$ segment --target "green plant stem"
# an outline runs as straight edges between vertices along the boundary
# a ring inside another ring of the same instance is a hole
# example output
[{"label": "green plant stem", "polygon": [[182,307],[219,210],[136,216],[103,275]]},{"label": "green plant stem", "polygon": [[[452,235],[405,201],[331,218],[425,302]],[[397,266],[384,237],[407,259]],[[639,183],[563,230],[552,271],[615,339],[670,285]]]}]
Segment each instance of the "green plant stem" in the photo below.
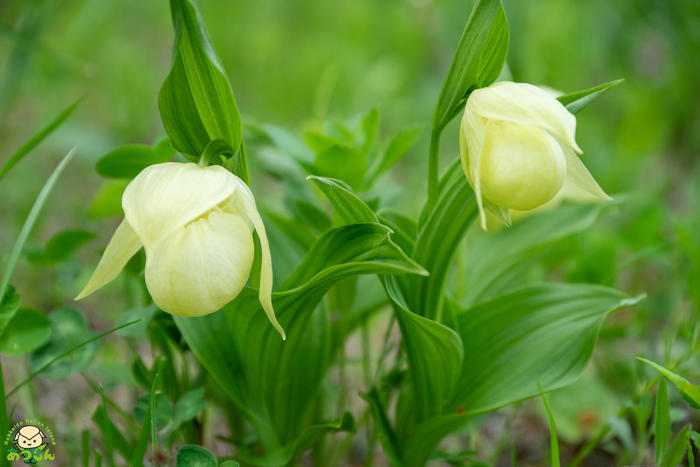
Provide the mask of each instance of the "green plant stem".
[{"label": "green plant stem", "polygon": [[[3,396],[3,400],[0,404],[0,433],[6,433],[9,429],[9,422],[7,416],[7,412],[6,399],[4,396],[5,391],[4,388],[4,383],[2,367],[2,363],[0,360],[0,392]],[[0,466],[5,466],[9,464],[7,461],[6,456],[2,455],[0,458]]]},{"label": "green plant stem", "polygon": [[433,129],[430,139],[428,176],[428,205],[431,209],[437,201],[439,194],[439,149],[441,130]]}]

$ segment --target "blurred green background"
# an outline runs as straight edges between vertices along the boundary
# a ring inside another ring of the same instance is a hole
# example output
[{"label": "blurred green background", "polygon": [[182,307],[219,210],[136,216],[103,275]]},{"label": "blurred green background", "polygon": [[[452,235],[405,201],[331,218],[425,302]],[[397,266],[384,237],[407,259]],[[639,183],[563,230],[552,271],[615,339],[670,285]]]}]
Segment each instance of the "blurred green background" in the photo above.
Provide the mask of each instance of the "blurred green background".
[{"label": "blurred green background", "polygon": [[[570,92],[622,77],[626,80],[578,115],[577,141],[584,150],[583,160],[602,186],[620,200],[592,229],[558,245],[544,261],[542,276],[613,285],[631,294],[646,292],[649,298],[633,312],[616,315],[604,326],[593,369],[571,395],[551,398],[573,443],[586,430],[580,413],[591,393],[602,394],[589,404],[599,418],[614,415],[624,401],[634,397],[641,368],[632,357],[643,354],[661,361],[686,352],[700,314],[700,147],[700,3],[695,0],[587,0],[503,0],[511,31],[508,65],[514,79]],[[80,154],[60,180],[30,241],[41,246],[58,230],[78,226],[101,233],[78,258],[52,268],[39,269],[22,262],[12,283],[22,292],[23,303],[46,310],[70,303],[118,220],[88,220],[85,211],[102,181],[93,168],[98,157],[127,142],[150,144],[162,135],[156,96],[169,67],[173,37],[167,0],[6,0],[0,3],[0,164],[53,117],[83,94],[84,101],[71,119],[0,182],[0,254],[6,256],[38,191],[63,154],[76,144]],[[378,107],[381,114],[381,130],[386,136],[413,122],[429,124],[437,96],[473,2],[466,0],[198,0],[198,5],[233,86],[245,122],[275,123],[297,132],[317,127],[326,118],[348,118]],[[382,182],[396,192],[395,203],[404,211],[415,214],[424,200],[428,131],[413,150]],[[106,301],[87,317],[93,328],[107,329],[120,311],[120,301]],[[441,140],[443,166],[458,157],[457,126],[453,121]],[[700,378],[700,365],[696,355],[683,366],[685,375]],[[109,368],[109,357],[99,360]],[[255,152],[248,156],[255,167]]]}]

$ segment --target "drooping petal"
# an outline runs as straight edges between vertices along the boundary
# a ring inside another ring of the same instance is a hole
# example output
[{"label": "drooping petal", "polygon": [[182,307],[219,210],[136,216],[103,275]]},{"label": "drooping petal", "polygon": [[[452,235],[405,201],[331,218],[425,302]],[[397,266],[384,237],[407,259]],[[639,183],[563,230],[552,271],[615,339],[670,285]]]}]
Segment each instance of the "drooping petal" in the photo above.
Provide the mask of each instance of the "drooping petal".
[{"label": "drooping petal", "polygon": [[612,198],[606,194],[593,177],[578,156],[570,149],[564,147],[564,153],[566,158],[567,170],[567,178],[565,186],[572,186],[581,190],[600,200],[611,200]]},{"label": "drooping petal", "polygon": [[166,162],[147,167],[126,187],[122,200],[125,216],[131,226],[145,245],[154,245],[189,222],[204,214],[231,196],[235,188],[235,176],[220,166],[201,167],[193,163]]},{"label": "drooping petal", "polygon": [[146,245],[146,285],[156,305],[166,312],[180,316],[201,316],[215,312],[235,298],[246,284],[252,265],[254,254],[254,249],[251,230],[245,220],[240,216],[215,209],[204,216],[182,227],[155,245]]},{"label": "drooping petal", "polygon": [[273,280],[273,274],[270,250],[264,224],[260,215],[257,210],[253,195],[248,186],[241,180],[236,177],[237,188],[232,197],[237,209],[241,209],[253,226],[258,235],[261,247],[261,266],[259,286],[259,300],[270,322],[281,335],[283,339],[286,339],[286,334],[277,319],[274,310],[271,297]]},{"label": "drooping petal", "polygon": [[487,119],[508,121],[541,128],[551,134],[564,144],[572,148],[579,153],[583,153],[575,141],[576,118],[555,98],[536,86],[527,83],[499,82],[488,87],[473,91],[468,99],[467,106],[472,108],[473,112]]},{"label": "drooping petal", "polygon": [[460,150],[462,167],[474,191],[480,216],[481,226],[483,230],[487,230],[487,222],[482,195],[481,185],[480,166],[481,154],[484,142],[485,124],[484,120],[473,113],[470,107],[466,105],[460,127]]},{"label": "drooping petal", "polygon": [[125,218],[118,227],[106,248],[102,257],[87,284],[74,300],[79,300],[87,296],[108,283],[116,277],[126,264],[131,257],[141,248],[142,244],[138,237]]}]

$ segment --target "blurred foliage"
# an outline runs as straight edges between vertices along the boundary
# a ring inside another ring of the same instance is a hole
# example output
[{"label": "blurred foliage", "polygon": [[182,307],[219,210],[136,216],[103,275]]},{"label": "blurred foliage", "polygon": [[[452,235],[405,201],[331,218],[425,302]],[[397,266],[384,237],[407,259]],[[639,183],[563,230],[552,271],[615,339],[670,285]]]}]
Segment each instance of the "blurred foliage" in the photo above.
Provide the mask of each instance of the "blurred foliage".
[{"label": "blurred foliage", "polygon": [[[512,36],[507,61],[513,80],[542,84],[567,92],[623,77],[625,81],[577,116],[579,145],[584,149],[583,159],[600,184],[619,201],[585,232],[553,244],[529,276],[612,285],[631,294],[646,292],[649,298],[634,310],[613,316],[602,329],[592,369],[578,384],[549,396],[562,441],[576,445],[599,431],[602,452],[633,462],[646,444],[647,420],[653,409],[647,393],[658,375],[632,357],[644,354],[696,382],[700,376],[697,342],[700,313],[700,94],[696,89],[700,69],[700,4],[696,0],[540,1],[503,0]],[[39,270],[23,259],[12,284],[22,292],[22,306],[51,309],[66,305],[87,277],[89,265],[115,225],[91,219],[119,213],[109,201],[87,209],[101,182],[93,167],[100,157],[127,143],[153,144],[163,137],[155,96],[170,66],[173,34],[166,0],[6,0],[0,3],[0,161],[5,162],[26,140],[83,94],[85,98],[72,118],[0,182],[0,253],[8,252],[39,189],[68,146],[80,144],[78,158],[56,188],[30,240],[29,248],[52,266]],[[341,2],[318,0],[199,0],[198,4],[233,88],[244,121],[279,125],[298,132],[322,132],[326,121],[379,108],[381,135],[393,135],[410,124],[427,125],[472,2],[468,0],[357,0]],[[397,169],[382,176],[382,194],[403,211],[416,214],[424,198],[428,135],[424,131]],[[90,328],[111,328],[125,309],[139,305],[137,288],[129,298],[109,294],[85,304]],[[109,384],[134,378],[116,343],[106,340],[90,368]],[[53,336],[36,361],[62,349],[75,333],[85,332],[76,310],[48,314]],[[78,225],[87,230],[77,239],[68,238],[76,248],[86,242],[76,258],[53,254],[50,246],[67,238],[56,236]],[[443,168],[458,156],[456,123],[450,124],[442,141]],[[275,180],[252,170],[269,195],[261,204],[274,209],[284,196]],[[53,399],[57,406],[40,410],[66,421],[68,412],[85,421],[93,408],[80,415]],[[83,355],[53,377],[72,371],[90,361],[94,348],[86,348]],[[37,397],[27,392],[20,401],[29,414]],[[78,429],[72,424],[63,431],[65,438],[79,440]],[[681,406],[679,394],[670,389],[671,405]],[[253,147],[247,155],[252,166],[259,164]],[[124,184],[118,179],[108,189],[119,193]],[[699,421],[681,413],[674,422]],[[12,377],[20,380],[27,370],[19,367]],[[76,323],[63,330],[63,315]],[[100,240],[90,240],[90,231],[101,232]],[[505,450],[494,442],[494,456]]]}]

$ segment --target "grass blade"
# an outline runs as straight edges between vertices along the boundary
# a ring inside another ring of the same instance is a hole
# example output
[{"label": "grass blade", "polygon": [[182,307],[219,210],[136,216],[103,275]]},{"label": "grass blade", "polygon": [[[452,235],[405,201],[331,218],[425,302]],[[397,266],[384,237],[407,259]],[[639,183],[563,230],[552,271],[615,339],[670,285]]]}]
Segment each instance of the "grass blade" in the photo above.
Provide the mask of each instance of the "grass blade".
[{"label": "grass blade", "polygon": [[557,434],[555,422],[549,405],[542,387],[538,381],[538,385],[544,406],[546,411],[549,424],[550,434],[551,463],[552,467],[560,467],[559,447]]},{"label": "grass blade", "polygon": [[90,343],[99,339],[116,331],[139,322],[141,319],[137,319],[111,329],[86,340],[57,356],[49,361],[37,370],[33,372],[26,378],[15,386],[10,392],[5,395],[6,399],[10,397],[19,389],[26,384],[30,382],[39,374],[44,371],[53,364],[75,351]]},{"label": "grass blade", "polygon": [[37,146],[69,117],[79,105],[83,98],[81,97],[64,110],[47,125],[28,140],[18,151],[14,153],[0,170],[0,180],[22,159],[32,150]]},{"label": "grass blade", "polygon": [[655,449],[655,460],[657,464],[660,464],[669,442],[670,438],[670,412],[668,394],[665,379],[661,378],[658,388],[656,398],[654,419]]},{"label": "grass blade", "polygon": [[0,285],[0,297],[3,297],[13,272],[25,243],[35,223],[44,204],[57,180],[64,169],[75,153],[76,148],[72,148],[62,160],[50,176],[37,197],[14,245],[10,253]]},{"label": "grass blade", "polygon": [[114,467],[114,462],[112,444],[112,432],[110,428],[111,422],[108,413],[107,409],[107,405],[103,387],[100,384],[99,388],[99,392],[101,397],[103,409],[103,421],[104,425],[109,428],[105,431],[105,446],[106,454],[108,461],[110,467]]}]

